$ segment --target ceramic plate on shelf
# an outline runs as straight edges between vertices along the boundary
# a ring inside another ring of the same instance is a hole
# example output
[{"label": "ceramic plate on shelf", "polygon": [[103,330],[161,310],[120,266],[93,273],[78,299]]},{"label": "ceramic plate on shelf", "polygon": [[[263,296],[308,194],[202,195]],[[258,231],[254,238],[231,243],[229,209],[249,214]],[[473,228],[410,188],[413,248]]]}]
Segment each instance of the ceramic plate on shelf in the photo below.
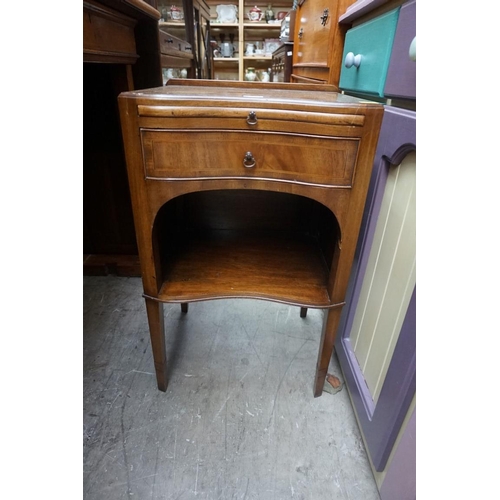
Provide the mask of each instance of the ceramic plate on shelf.
[{"label": "ceramic plate on shelf", "polygon": [[238,8],[234,5],[227,4],[225,5],[216,5],[216,11],[218,16],[216,22],[221,23],[238,23]]},{"label": "ceramic plate on shelf", "polygon": [[264,49],[265,55],[269,56],[270,55],[283,44],[281,42],[279,39],[265,39]]}]

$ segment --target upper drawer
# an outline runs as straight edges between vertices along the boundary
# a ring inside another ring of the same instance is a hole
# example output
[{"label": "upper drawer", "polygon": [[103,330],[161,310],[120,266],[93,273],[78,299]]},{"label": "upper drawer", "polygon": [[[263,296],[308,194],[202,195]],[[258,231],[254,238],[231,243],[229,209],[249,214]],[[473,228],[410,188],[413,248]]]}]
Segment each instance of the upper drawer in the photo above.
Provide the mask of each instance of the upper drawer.
[{"label": "upper drawer", "polygon": [[388,72],[384,92],[386,96],[416,99],[416,61],[410,57],[410,47],[416,36],[416,1],[414,0],[401,6]]},{"label": "upper drawer", "polygon": [[[337,113],[327,109],[322,109],[307,111],[302,110],[302,100],[290,105],[292,109],[288,110],[266,108],[258,109],[259,103],[254,108],[244,107],[224,107],[201,105],[195,106],[192,101],[183,106],[151,105],[137,105],[137,112],[140,118],[139,126],[144,129],[191,129],[198,130],[203,129],[231,131],[243,130],[255,132],[274,132],[304,135],[314,135],[359,137],[365,123],[365,115],[352,108],[348,113]],[[272,103],[266,103],[269,107]]]},{"label": "upper drawer", "polygon": [[212,178],[253,178],[320,185],[349,187],[352,182],[359,140],[354,139],[343,139],[268,132],[238,131],[240,132],[193,130],[153,130],[141,129],[141,139],[146,178],[159,179],[182,180]]},{"label": "upper drawer", "polygon": [[343,56],[343,66],[341,73],[339,85],[341,89],[376,95],[383,97],[386,79],[400,7],[349,30],[346,34]]}]

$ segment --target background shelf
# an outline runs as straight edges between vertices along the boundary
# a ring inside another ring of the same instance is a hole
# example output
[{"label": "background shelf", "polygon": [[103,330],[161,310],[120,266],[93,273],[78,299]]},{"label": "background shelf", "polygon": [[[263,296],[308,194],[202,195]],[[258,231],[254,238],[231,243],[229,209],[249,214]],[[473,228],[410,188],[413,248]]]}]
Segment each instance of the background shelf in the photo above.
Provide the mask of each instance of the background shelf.
[{"label": "background shelf", "polygon": [[[268,70],[272,58],[271,54],[264,56],[245,56],[246,44],[258,41],[263,42],[267,39],[279,39],[281,23],[253,22],[249,21],[247,17],[248,11],[257,5],[264,13],[270,3],[276,17],[279,12],[287,12],[291,10],[293,4],[292,0],[280,0],[276,2],[257,2],[250,0],[236,0],[225,2],[218,0],[207,0],[210,10],[211,20],[210,24],[212,40],[219,43],[221,35],[226,35],[224,41],[229,41],[228,34],[234,34],[234,41],[235,51],[238,55],[237,60],[239,64],[234,66],[229,74],[227,66],[221,69],[222,61],[229,58],[214,58],[214,78],[238,80],[243,81],[246,67],[255,65],[259,70]],[[216,7],[222,3],[235,5],[238,9],[239,23],[216,23],[217,16]]]}]

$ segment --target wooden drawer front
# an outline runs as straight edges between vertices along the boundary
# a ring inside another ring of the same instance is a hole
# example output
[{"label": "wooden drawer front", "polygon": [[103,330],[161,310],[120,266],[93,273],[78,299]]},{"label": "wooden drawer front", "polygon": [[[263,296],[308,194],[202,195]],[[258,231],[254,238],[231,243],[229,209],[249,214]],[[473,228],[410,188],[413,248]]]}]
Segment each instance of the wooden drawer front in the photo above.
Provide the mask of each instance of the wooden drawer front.
[{"label": "wooden drawer front", "polygon": [[302,6],[297,21],[299,24],[295,31],[301,35],[295,37],[294,48],[296,52],[296,57],[294,60],[294,65],[304,63],[311,65],[328,67],[328,62],[329,36],[332,22],[335,22],[330,14],[324,26],[322,23],[321,17],[325,9],[333,10],[326,0],[322,0],[321,2],[317,3],[310,1],[305,2]]},{"label": "wooden drawer front", "polygon": [[[383,95],[387,72],[400,8],[399,7],[363,24],[349,30],[346,34],[343,56],[343,65],[340,78],[339,87],[344,90],[356,91],[361,93],[374,94],[382,97]],[[349,53],[360,57],[359,66],[346,67],[346,59]]]},{"label": "wooden drawer front", "polygon": [[134,30],[136,21],[110,9],[88,2],[84,2],[83,7],[83,33],[84,31],[83,43],[84,61],[134,63],[138,57],[136,50]]},{"label": "wooden drawer front", "polygon": [[160,50],[162,54],[172,55],[187,54],[191,54],[191,45],[187,42],[181,39],[174,36],[169,33],[159,29]]},{"label": "wooden drawer front", "polygon": [[[300,67],[295,74],[295,72],[291,74],[291,79],[292,83],[297,83],[320,84],[326,84],[328,83],[326,79],[314,78],[315,77],[306,76],[302,74],[298,74],[300,73],[304,73],[304,71],[300,71]],[[317,76],[314,72],[313,75]],[[323,75],[327,77],[329,75]]]},{"label": "wooden drawer front", "polygon": [[[246,131],[250,133],[269,132],[301,136],[350,137],[358,137],[365,122],[364,114],[309,111],[307,112],[265,108],[261,109],[240,107],[226,108],[210,106],[177,106],[137,105],[137,113],[140,117],[140,128],[146,130],[153,130],[164,129],[169,131],[174,129],[191,131],[198,130],[207,130],[218,131],[225,130],[229,132]],[[295,104],[296,108],[301,109],[300,101]]]},{"label": "wooden drawer front", "polygon": [[[346,187],[351,185],[358,146],[358,140],[341,139],[273,133],[174,130],[176,131],[141,130],[141,137],[146,178],[165,179],[242,178],[258,178],[332,186],[336,185]],[[247,152],[251,152],[256,166],[246,168],[244,161]]]},{"label": "wooden drawer front", "polygon": [[386,96],[416,99],[416,62],[410,58],[409,51],[412,42],[416,35],[416,1],[414,0],[401,6],[391,57],[388,70],[384,93]]}]

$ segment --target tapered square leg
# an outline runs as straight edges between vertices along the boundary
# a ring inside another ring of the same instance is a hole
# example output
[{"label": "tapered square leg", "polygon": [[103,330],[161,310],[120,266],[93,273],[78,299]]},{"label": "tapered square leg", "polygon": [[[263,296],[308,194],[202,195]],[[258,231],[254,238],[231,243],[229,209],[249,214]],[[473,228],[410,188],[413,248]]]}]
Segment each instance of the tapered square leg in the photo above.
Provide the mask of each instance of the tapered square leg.
[{"label": "tapered square leg", "polygon": [[165,339],[163,303],[146,298],[146,304],[150,335],[155,369],[158,389],[165,392],[168,384],[166,350]]},{"label": "tapered square leg", "polygon": [[325,315],[318,356],[314,386],[314,397],[319,397],[322,393],[324,384],[327,374],[329,365],[333,351],[336,335],[342,309],[341,307],[330,309],[328,309]]}]

